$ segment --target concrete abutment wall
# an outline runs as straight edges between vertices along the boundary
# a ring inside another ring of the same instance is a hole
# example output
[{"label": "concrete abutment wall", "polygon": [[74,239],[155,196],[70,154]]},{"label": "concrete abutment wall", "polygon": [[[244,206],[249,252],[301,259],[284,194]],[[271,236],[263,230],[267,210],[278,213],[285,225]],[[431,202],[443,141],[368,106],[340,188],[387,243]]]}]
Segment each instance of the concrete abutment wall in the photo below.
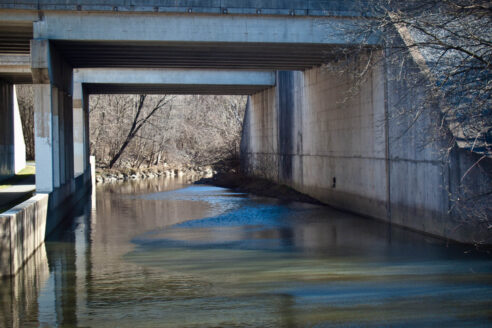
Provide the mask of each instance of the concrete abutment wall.
[{"label": "concrete abutment wall", "polygon": [[[244,124],[241,152],[243,170],[251,175],[264,177],[279,183],[288,185],[329,205],[379,219],[416,230],[462,242],[472,243],[481,242],[491,243],[490,234],[478,217],[469,217],[465,220],[454,210],[453,189],[459,189],[460,178],[473,163],[471,155],[459,150],[453,151],[451,157],[443,158],[442,151],[449,140],[446,136],[437,135],[429,140],[436,108],[428,108],[415,123],[411,112],[400,116],[400,110],[405,107],[405,102],[423,101],[423,90],[409,87],[404,80],[394,78],[396,71],[380,62],[372,70],[357,92],[347,97],[355,82],[349,72],[341,74],[336,65],[343,67],[346,63],[333,64],[330,69],[319,67],[304,71],[277,72],[277,86],[249,97]],[[492,180],[491,171],[482,168],[479,173],[467,177],[469,189],[477,189],[479,185],[491,186]],[[491,167],[489,159],[485,159],[479,165]],[[363,65],[365,61],[361,60],[353,65]]]}]

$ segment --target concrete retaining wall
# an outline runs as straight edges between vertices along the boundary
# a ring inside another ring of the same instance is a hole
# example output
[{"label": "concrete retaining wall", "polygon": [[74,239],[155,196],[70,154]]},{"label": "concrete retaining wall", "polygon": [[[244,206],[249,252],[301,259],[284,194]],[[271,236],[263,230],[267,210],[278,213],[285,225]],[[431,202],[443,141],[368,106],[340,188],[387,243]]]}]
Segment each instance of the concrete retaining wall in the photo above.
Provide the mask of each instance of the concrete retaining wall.
[{"label": "concrete retaining wall", "polygon": [[91,170],[87,171],[68,183],[57,189],[51,193],[39,193],[22,203],[5,212],[0,214],[0,277],[5,276],[14,276],[33,254],[35,254],[38,247],[43,244],[45,237],[51,233],[62,221],[65,218],[71,215],[73,209],[85,203],[81,200],[91,191]]},{"label": "concrete retaining wall", "polygon": [[45,237],[46,225],[48,213],[48,194],[37,194],[26,201],[5,212],[0,215],[0,276],[14,276],[18,271],[29,258],[44,241]]},{"label": "concrete retaining wall", "polygon": [[[429,108],[415,123],[412,115],[399,115],[400,110],[405,107],[405,100],[409,104],[422,99],[422,90],[407,87],[404,80],[393,78],[398,72],[385,68],[384,64],[376,65],[362,85],[359,92],[347,98],[347,92],[356,84],[350,73],[340,74],[335,65],[347,65],[340,61],[329,69],[317,67],[303,72],[278,72],[277,86],[249,97],[245,119],[241,149],[242,165],[246,173],[267,178],[279,183],[285,184],[335,207],[394,223],[409,228],[463,242],[492,242],[486,223],[478,217],[471,216],[464,220],[462,214],[457,213],[451,192],[459,189],[461,177],[473,163],[472,156],[456,149],[449,157],[443,157],[442,151],[449,137],[437,135],[433,138],[427,138],[435,121],[436,108]],[[468,176],[467,187],[475,192],[484,191],[492,185],[492,171],[489,159],[483,159],[475,169],[476,173]],[[363,65],[363,61],[352,63],[352,65]]]}]

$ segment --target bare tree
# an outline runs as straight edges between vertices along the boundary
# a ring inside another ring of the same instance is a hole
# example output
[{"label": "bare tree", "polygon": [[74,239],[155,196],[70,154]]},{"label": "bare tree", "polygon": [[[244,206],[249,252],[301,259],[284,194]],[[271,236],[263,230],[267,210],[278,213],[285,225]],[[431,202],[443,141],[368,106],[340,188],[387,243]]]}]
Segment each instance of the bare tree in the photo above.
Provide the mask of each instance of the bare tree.
[{"label": "bare tree", "polygon": [[[233,155],[237,152],[245,107],[245,97],[239,96],[217,96],[183,95],[166,98],[166,104],[161,109],[156,111],[146,119],[153,109],[160,106],[159,101],[162,96],[150,95],[145,97],[144,103],[140,102],[140,96],[132,95],[93,95],[90,100],[90,108],[91,150],[100,165],[108,166],[119,152],[119,159],[115,160],[113,166],[137,167],[159,165],[165,162],[204,165]],[[125,143],[125,149],[120,154],[120,148]],[[145,126],[138,127],[145,119]],[[127,143],[128,136],[133,136]]]},{"label": "bare tree", "polygon": [[[411,113],[417,120],[423,113],[430,103],[437,101],[443,115],[441,125],[451,130],[455,142],[461,147],[488,156],[492,155],[492,111],[491,107],[492,73],[492,6],[488,0],[413,0],[409,1],[393,0],[364,0],[359,3],[359,7],[369,18],[369,24],[363,24],[361,29],[352,32],[354,40],[368,40],[376,35],[380,38],[381,47],[370,48],[362,41],[358,50],[353,48],[346,49],[345,57],[366,57],[367,64],[364,69],[353,70],[349,60],[345,69],[355,75],[357,82],[351,92],[357,92],[357,86],[362,84],[372,65],[379,64],[374,53],[384,51],[384,56],[380,57],[386,64],[395,67],[401,67],[401,78],[416,86],[424,86],[428,89],[426,102],[416,103],[414,108],[405,108],[405,114]],[[418,68],[414,71],[404,70],[409,60]]]},{"label": "bare tree", "polygon": [[[346,31],[359,46],[339,50],[338,65],[326,64],[326,69],[339,70],[339,74],[352,74],[354,85],[347,93],[347,99],[358,93],[376,66],[385,66],[388,85],[401,86],[400,93],[389,95],[393,101],[388,119],[399,135],[390,135],[392,143],[403,137],[418,138],[420,146],[437,148],[443,164],[449,171],[459,174],[443,186],[448,192],[450,204],[449,211],[464,222],[483,222],[486,229],[491,229],[492,189],[491,159],[492,155],[492,5],[488,0],[363,0],[358,3],[358,8],[368,17],[359,29]],[[379,39],[379,46],[368,46],[370,42],[376,35]],[[458,152],[467,154],[458,159]],[[428,131],[421,130],[424,125]]]},{"label": "bare tree", "polygon": [[17,99],[18,101],[23,130],[24,138],[26,146],[26,160],[34,160],[35,151],[34,146],[34,121],[33,90],[31,85],[16,85]]},{"label": "bare tree", "polygon": [[120,147],[113,156],[109,163],[109,167],[112,168],[116,162],[120,157],[128,145],[135,137],[139,131],[157,111],[164,107],[169,101],[170,97],[166,96],[162,96],[152,107],[149,112],[145,115],[143,111],[146,95],[140,95],[138,99],[135,104],[136,111],[129,131],[126,137]]}]

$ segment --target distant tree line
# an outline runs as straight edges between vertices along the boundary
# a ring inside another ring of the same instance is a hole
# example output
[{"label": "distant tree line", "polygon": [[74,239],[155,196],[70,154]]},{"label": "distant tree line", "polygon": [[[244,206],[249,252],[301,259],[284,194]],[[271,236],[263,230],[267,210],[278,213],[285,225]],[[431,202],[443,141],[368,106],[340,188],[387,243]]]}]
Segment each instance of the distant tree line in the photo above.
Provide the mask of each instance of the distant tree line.
[{"label": "distant tree line", "polygon": [[[164,95],[91,95],[90,100],[90,143],[91,155],[95,156],[98,165],[104,167],[136,167],[159,165],[165,162],[205,164],[228,157],[239,155],[240,136],[246,103],[246,96]],[[33,90],[31,85],[17,85],[16,89],[26,146],[26,155],[28,160],[34,160],[35,153],[34,144],[34,123]]]},{"label": "distant tree line", "polygon": [[98,164],[103,167],[144,167],[163,164],[164,162],[206,164],[231,156],[238,156],[241,130],[246,101],[246,96],[214,96],[192,95],[179,96],[159,95],[92,95],[90,99],[90,132],[91,154],[95,156]]},{"label": "distant tree line", "polygon": [[35,153],[34,136],[34,118],[33,89],[31,85],[16,85],[16,89],[18,105],[22,123],[24,138],[26,146],[26,160],[34,160]]}]

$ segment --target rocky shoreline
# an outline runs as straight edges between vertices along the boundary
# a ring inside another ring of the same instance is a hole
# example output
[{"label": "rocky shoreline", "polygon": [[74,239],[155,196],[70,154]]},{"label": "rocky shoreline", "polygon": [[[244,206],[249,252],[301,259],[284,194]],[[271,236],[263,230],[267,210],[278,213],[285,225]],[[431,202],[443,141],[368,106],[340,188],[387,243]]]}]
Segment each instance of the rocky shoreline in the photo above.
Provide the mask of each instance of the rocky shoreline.
[{"label": "rocky shoreline", "polygon": [[120,181],[136,180],[149,179],[163,177],[181,177],[186,176],[193,180],[197,180],[203,178],[211,177],[218,172],[213,170],[211,166],[173,165],[166,164],[162,166],[138,169],[130,168],[106,169],[100,168],[96,169],[96,184],[108,183],[112,183]]}]

